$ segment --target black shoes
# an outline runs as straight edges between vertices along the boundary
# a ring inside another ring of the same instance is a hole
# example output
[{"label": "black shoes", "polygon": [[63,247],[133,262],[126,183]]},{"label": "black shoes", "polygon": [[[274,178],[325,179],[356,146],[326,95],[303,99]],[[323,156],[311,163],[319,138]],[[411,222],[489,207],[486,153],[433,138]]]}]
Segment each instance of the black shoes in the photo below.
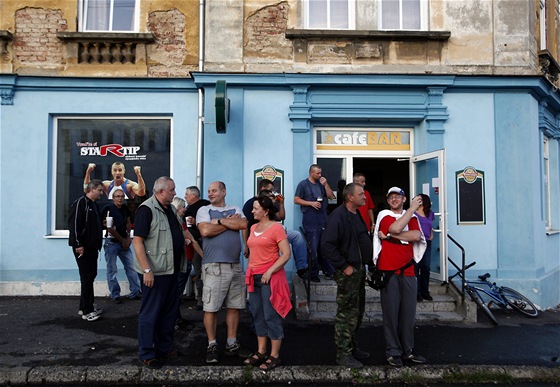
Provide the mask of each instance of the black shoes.
[{"label": "black shoes", "polygon": [[428,293],[429,294],[422,295],[418,295],[417,298],[417,302],[421,302],[424,301],[422,300],[433,301],[433,297]]},{"label": "black shoes", "polygon": [[388,364],[395,367],[401,367],[404,365],[400,356],[390,356],[392,357],[388,357],[387,360]]},{"label": "black shoes", "polygon": [[154,369],[160,369],[162,368],[162,364],[157,358],[153,358],[151,359],[143,360],[142,362],[144,366]]},{"label": "black shoes", "polygon": [[356,347],[352,352],[353,356],[357,359],[366,359],[370,358],[370,353],[367,352],[360,349]]},{"label": "black shoes", "polygon": [[409,361],[418,364],[422,364],[426,363],[427,359],[422,356],[415,354],[412,351],[410,354],[403,356],[403,358],[405,361]]},{"label": "black shoes", "polygon": [[224,353],[227,356],[238,356],[242,358],[247,358],[251,356],[252,352],[244,348],[237,342],[236,343],[230,346],[226,346]]},{"label": "black shoes", "polygon": [[217,344],[214,344],[207,347],[206,363],[210,364],[214,363],[218,363],[219,359],[218,350]]},{"label": "black shoes", "polygon": [[353,356],[351,355],[346,355],[341,358],[336,360],[336,363],[345,367],[355,369],[363,368],[364,365]]}]

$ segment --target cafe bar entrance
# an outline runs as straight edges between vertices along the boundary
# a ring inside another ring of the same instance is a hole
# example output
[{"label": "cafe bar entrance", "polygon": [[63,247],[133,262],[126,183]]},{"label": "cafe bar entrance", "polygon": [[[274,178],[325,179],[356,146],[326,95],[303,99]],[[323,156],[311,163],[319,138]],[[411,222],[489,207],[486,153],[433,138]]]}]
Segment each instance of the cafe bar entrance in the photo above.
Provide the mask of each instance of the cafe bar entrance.
[{"label": "cafe bar entrance", "polygon": [[333,209],[343,201],[340,195],[345,184],[352,182],[354,173],[363,173],[366,178],[366,190],[370,193],[375,205],[374,213],[376,220],[378,212],[386,208],[386,192],[390,187],[398,186],[406,192],[408,199],[420,193],[428,194],[432,201],[432,209],[436,215],[432,255],[432,278],[444,281],[447,279],[447,253],[445,180],[445,156],[443,150],[423,155],[414,155],[414,130],[410,128],[333,128],[319,127],[315,129],[314,160],[321,166],[323,174],[338,198],[329,201],[329,210]]}]

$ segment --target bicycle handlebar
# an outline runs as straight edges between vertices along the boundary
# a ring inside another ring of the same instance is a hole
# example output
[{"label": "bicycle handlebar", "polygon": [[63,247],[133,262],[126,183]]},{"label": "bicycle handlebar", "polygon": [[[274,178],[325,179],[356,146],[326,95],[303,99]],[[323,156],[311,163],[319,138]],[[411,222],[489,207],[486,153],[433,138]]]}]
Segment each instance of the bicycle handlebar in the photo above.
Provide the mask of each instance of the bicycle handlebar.
[{"label": "bicycle handlebar", "polygon": [[475,265],[476,263],[476,261],[473,261],[473,262],[465,266],[464,270],[466,270]]}]

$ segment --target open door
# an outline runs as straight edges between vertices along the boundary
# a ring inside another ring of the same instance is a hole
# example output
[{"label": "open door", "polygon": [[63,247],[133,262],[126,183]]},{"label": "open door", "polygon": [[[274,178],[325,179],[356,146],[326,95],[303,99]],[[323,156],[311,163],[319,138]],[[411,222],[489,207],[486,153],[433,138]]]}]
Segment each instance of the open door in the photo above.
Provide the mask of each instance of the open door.
[{"label": "open door", "polygon": [[434,232],[434,237],[432,241],[431,274],[431,278],[446,282],[448,276],[447,263],[447,213],[445,171],[445,149],[411,157],[411,189],[412,197],[421,193],[427,194],[431,198],[432,204],[432,210],[435,214],[435,218],[433,226]]}]

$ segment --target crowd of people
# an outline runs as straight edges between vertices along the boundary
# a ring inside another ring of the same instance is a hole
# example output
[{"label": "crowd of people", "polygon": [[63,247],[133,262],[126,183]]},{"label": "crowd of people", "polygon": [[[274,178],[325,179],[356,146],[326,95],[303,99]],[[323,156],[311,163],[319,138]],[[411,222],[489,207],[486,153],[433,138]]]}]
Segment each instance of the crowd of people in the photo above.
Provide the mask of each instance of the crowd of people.
[{"label": "crowd of people", "polygon": [[[166,359],[175,358],[181,354],[174,348],[174,332],[182,322],[180,300],[190,279],[197,301],[197,309],[203,311],[203,322],[208,341],[206,363],[219,364],[220,354],[244,358],[243,363],[267,371],[281,365],[280,354],[284,334],[283,322],[292,307],[288,280],[284,267],[293,256],[298,277],[320,283],[319,272],[327,280],[335,280],[337,287],[337,311],[335,325],[336,363],[349,368],[364,367],[360,360],[371,356],[359,347],[355,337],[364,317],[367,270],[379,269],[392,273],[386,287],[380,290],[387,363],[398,368],[406,362],[423,363],[427,360],[414,351],[414,327],[417,301],[430,300],[429,283],[433,214],[429,196],[423,194],[412,198],[408,209],[404,210],[407,194],[399,187],[389,188],[386,197],[388,209],[379,212],[375,223],[372,198],[365,188],[365,175],[355,173],[352,182],[337,190],[341,205],[327,215],[327,202],[336,198],[318,164],[311,165],[308,177],[297,185],[293,202],[301,208],[303,234],[296,230],[288,230],[280,222],[285,219],[284,196],[274,191],[274,181],[263,179],[259,182],[256,196],[249,199],[242,208],[226,203],[227,187],[221,180],[210,183],[205,200],[196,186],[187,186],[184,199],[176,196],[175,181],[164,175],[154,182],[152,196],[143,201],[135,212],[132,238],[131,215],[124,202],[128,198],[145,193],[145,185],[139,168],[135,171],[140,184],[124,179],[124,164],[114,163],[112,169],[115,184],[89,178],[96,165],[89,165],[84,182],[85,195],[71,204],[69,219],[69,242],[78,266],[81,284],[79,315],[88,322],[99,320],[103,310],[95,308],[93,286],[97,273],[97,257],[103,245],[105,253],[109,298],[118,305],[123,298],[117,277],[117,256],[122,263],[129,283],[129,299],[141,301],[138,323],[139,358],[146,367],[161,368]],[[248,300],[256,339],[256,352],[242,347],[237,337],[241,311],[247,308]],[[226,344],[219,347],[217,340],[218,312],[225,308]],[[105,193],[112,202],[99,210],[96,203]],[[241,263],[242,256],[248,260],[246,266]]]}]

